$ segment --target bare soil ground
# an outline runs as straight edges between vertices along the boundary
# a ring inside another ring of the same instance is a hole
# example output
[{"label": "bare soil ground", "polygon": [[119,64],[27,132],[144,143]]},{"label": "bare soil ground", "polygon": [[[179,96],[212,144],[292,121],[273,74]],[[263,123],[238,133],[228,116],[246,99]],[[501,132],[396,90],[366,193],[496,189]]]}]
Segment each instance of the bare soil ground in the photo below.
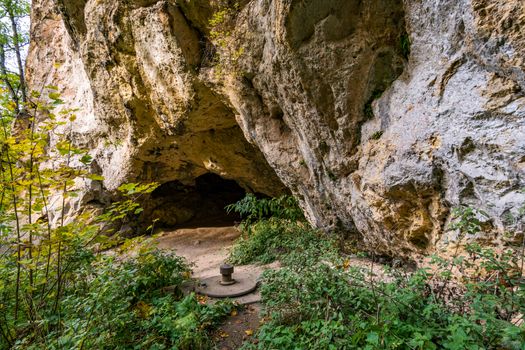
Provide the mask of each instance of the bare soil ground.
[{"label": "bare soil ground", "polygon": [[228,253],[235,240],[239,237],[240,233],[235,227],[205,227],[203,228],[188,228],[165,232],[161,233],[156,239],[157,243],[159,249],[174,250],[176,254],[185,258],[192,264],[193,274],[195,278],[204,278],[213,276],[218,274],[219,267],[224,261],[228,257]]},{"label": "bare soil ground", "polygon": [[[200,279],[219,275],[219,267],[227,258],[235,240],[239,237],[240,233],[235,227],[211,227],[178,229],[173,231],[167,231],[158,235],[155,239],[158,249],[174,250],[176,254],[185,258],[193,265],[193,278]],[[246,305],[231,315],[212,335],[219,350],[229,350],[238,349],[244,341],[250,339],[256,331],[260,323],[260,292],[256,292],[234,299],[240,304]],[[235,273],[248,273],[258,275],[268,268],[278,268],[278,262],[270,265],[263,266],[255,265],[235,266]]]},{"label": "bare soil ground", "polygon": [[243,309],[234,314],[225,321],[213,335],[217,350],[234,350],[239,348],[243,342],[252,340],[255,333],[260,324],[261,320],[260,313],[261,307],[259,303],[257,303],[248,305]]},{"label": "bare soil ground", "polygon": [[[231,226],[225,227],[210,227],[178,229],[173,231],[167,231],[162,233],[155,238],[158,249],[174,250],[176,254],[185,258],[192,264],[193,276],[195,278],[201,279],[217,275],[219,275],[219,266],[225,262],[236,239],[240,236],[240,232],[236,228]],[[268,265],[253,265],[235,266],[235,273],[248,273],[258,275],[268,268],[277,268],[279,265],[275,263]]]}]

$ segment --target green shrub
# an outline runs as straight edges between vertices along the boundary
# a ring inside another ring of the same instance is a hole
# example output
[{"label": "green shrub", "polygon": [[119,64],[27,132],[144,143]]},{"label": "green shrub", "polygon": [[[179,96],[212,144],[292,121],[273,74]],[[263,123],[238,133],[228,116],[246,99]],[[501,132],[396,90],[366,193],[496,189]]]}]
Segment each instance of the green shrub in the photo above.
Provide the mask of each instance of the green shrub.
[{"label": "green shrub", "polygon": [[[525,280],[522,275],[523,251],[519,249],[510,249],[500,252],[474,245],[468,245],[462,256],[457,248],[453,258],[434,257],[430,269],[420,269],[414,272],[391,269],[384,280],[373,279],[368,268],[349,268],[349,263],[338,251],[334,240],[314,230],[279,206],[271,207],[272,200],[258,200],[252,195],[228,208],[242,214],[247,219],[241,226],[243,234],[231,252],[230,261],[237,264],[266,263],[276,260],[283,262],[280,270],[269,270],[264,273],[261,290],[265,321],[256,334],[256,342],[244,344],[243,349],[280,349],[496,349],[525,350]],[[475,234],[483,228],[479,217],[483,212],[467,207],[454,209],[451,228],[459,231],[461,237]]]},{"label": "green shrub", "polygon": [[252,224],[258,221],[266,218],[270,218],[294,221],[304,221],[304,215],[297,201],[293,196],[285,195],[275,198],[266,198],[258,199],[254,194],[247,194],[243,199],[233,204],[226,206],[227,213],[234,212],[240,214],[244,221],[245,226],[248,227]]},{"label": "green shrub", "polygon": [[303,260],[316,259],[321,256],[330,256],[332,259],[336,254],[335,242],[319,232],[310,228],[306,223],[272,218],[258,221],[250,226],[250,230],[245,229],[244,233],[237,241],[230,254],[229,261],[234,264],[239,264],[260,263],[265,264],[270,263],[276,260],[280,260],[284,264],[292,263],[296,260],[302,261]]},{"label": "green shrub", "polygon": [[[211,347],[207,331],[224,316],[229,314],[235,306],[229,302],[221,302],[214,305],[200,304],[194,295],[183,296],[179,288],[189,270],[183,259],[174,255],[153,250],[143,252],[136,257],[125,261],[118,261],[115,257],[91,255],[88,251],[84,256],[84,261],[77,266],[60,302],[59,311],[50,310],[41,315],[39,322],[39,334],[18,334],[12,349],[127,349],[131,348],[166,349],[206,349]],[[172,293],[167,293],[161,289],[169,285],[176,290]],[[6,348],[5,344],[0,342],[0,348]],[[12,271],[2,270],[6,274]]]},{"label": "green shrub", "polygon": [[[297,260],[279,270],[265,272],[261,291],[267,319],[257,333],[257,344],[245,344],[244,349],[465,349],[525,349],[525,327],[517,324],[525,311],[525,283],[514,272],[519,259],[515,252],[509,251],[499,254],[489,249],[483,249],[478,246],[469,246],[467,256],[450,261],[437,258],[433,271],[422,269],[413,273],[392,271],[390,281],[372,281],[366,269],[347,268],[347,264],[319,259]],[[451,277],[449,271],[465,271],[474,269],[457,277],[461,284]]]},{"label": "green shrub", "polygon": [[[282,262],[282,269],[265,271],[261,290],[265,321],[256,334],[256,343],[245,343],[243,349],[320,349],[498,349],[525,350],[525,326],[522,319],[525,314],[525,281],[522,275],[523,251],[510,249],[499,252],[476,245],[467,246],[464,255],[458,254],[449,259],[433,257],[430,268],[412,272],[391,268],[384,280],[373,279],[369,268],[351,268],[348,260],[339,253],[333,240],[301,223],[276,218],[264,219],[255,215],[248,234],[244,234],[231,253],[231,260],[235,263],[269,262],[278,259]],[[459,230],[461,236],[478,232],[482,228],[477,212],[468,208],[454,210],[454,222],[450,227]],[[249,214],[258,214],[257,210],[247,210]],[[256,203],[248,208],[258,208]]]}]

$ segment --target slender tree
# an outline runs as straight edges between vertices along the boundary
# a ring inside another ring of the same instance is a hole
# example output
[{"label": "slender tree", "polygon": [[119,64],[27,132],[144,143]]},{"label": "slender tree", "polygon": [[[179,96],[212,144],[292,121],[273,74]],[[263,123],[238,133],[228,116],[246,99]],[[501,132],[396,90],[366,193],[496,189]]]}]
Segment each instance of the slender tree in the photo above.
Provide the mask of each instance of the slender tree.
[{"label": "slender tree", "polygon": [[23,25],[28,22],[30,7],[29,1],[25,0],[0,0],[0,81],[9,94],[10,99],[14,104],[14,108],[18,118],[23,111],[28,100],[28,94],[25,76],[25,69],[24,54],[29,41],[28,29]]},{"label": "slender tree", "polygon": [[[0,82],[9,96],[3,97],[11,102],[7,104],[8,110],[1,113],[2,121],[3,138],[7,140],[11,127],[11,119],[15,119],[15,124],[20,125],[19,121],[27,122],[30,118],[26,111],[28,98],[25,76],[24,56],[25,48],[28,44],[28,33],[23,23],[29,19],[30,3],[26,0],[0,0]],[[15,216],[16,227],[17,251],[16,292],[15,298],[16,302],[13,318],[18,319],[20,295],[22,251],[23,241],[19,216],[19,205],[17,196],[13,194],[12,199]],[[5,152],[7,159],[7,169],[9,178],[13,179],[13,163],[9,156],[8,148]],[[28,216],[31,225],[32,207],[32,185],[30,184],[27,192],[29,197]],[[28,258],[32,260],[32,235],[30,232]],[[33,272],[29,271],[30,284],[33,285]],[[31,168],[33,157],[31,153],[30,158]],[[15,193],[13,183],[10,190]],[[13,113],[9,112],[11,106]]]}]

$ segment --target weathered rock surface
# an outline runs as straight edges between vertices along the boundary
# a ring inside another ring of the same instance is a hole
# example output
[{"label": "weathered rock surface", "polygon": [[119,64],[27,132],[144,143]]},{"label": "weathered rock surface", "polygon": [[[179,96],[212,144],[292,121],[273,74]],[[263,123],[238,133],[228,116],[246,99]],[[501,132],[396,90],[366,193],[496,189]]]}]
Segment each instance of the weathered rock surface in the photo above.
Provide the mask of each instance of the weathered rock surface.
[{"label": "weathered rock surface", "polygon": [[245,189],[272,195],[281,193],[286,189],[268,165],[261,152],[247,142],[235,120],[234,111],[194,72],[200,61],[199,34],[189,24],[176,6],[164,1],[121,1],[66,1],[62,2],[34,1],[32,30],[33,40],[28,59],[28,74],[32,88],[37,89],[50,84],[60,87],[63,98],[72,107],[80,108],[77,120],[73,126],[75,141],[90,151],[94,159],[93,168],[106,178],[101,189],[87,192],[83,201],[97,201],[104,191],[114,192],[124,182],[177,182],[192,187],[198,177],[211,172],[235,180]]},{"label": "weathered rock surface", "polygon": [[501,240],[510,214],[516,216],[525,198],[525,101],[525,4],[519,0],[418,0],[244,0],[228,7],[228,1],[188,0],[56,0],[56,6],[49,0],[33,0],[33,40],[27,67],[33,89],[49,83],[62,87],[64,98],[82,109],[75,127],[77,141],[90,148],[105,180],[103,190],[111,191],[126,181],[176,181],[190,186],[200,176],[210,172],[235,181],[245,188],[269,194],[283,193],[281,182],[300,198],[308,219],[317,227],[360,234],[372,249],[389,254],[425,253],[455,238],[446,229],[454,205],[472,205],[486,212],[492,232],[482,234],[484,239]]}]

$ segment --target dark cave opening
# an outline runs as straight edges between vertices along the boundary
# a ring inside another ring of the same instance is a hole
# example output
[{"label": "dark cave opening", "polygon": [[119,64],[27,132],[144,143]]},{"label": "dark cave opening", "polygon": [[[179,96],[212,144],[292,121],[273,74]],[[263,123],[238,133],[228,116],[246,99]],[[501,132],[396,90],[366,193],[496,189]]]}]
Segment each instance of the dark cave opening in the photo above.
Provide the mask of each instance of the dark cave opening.
[{"label": "dark cave opening", "polygon": [[152,220],[158,219],[156,226],[167,228],[185,228],[230,226],[240,221],[240,217],[233,213],[228,214],[224,207],[229,204],[234,203],[243,198],[247,192],[235,181],[226,179],[212,173],[207,173],[197,178],[193,186],[185,185],[178,181],[170,181],[159,186],[156,190],[152,192],[149,204],[149,216]]}]

